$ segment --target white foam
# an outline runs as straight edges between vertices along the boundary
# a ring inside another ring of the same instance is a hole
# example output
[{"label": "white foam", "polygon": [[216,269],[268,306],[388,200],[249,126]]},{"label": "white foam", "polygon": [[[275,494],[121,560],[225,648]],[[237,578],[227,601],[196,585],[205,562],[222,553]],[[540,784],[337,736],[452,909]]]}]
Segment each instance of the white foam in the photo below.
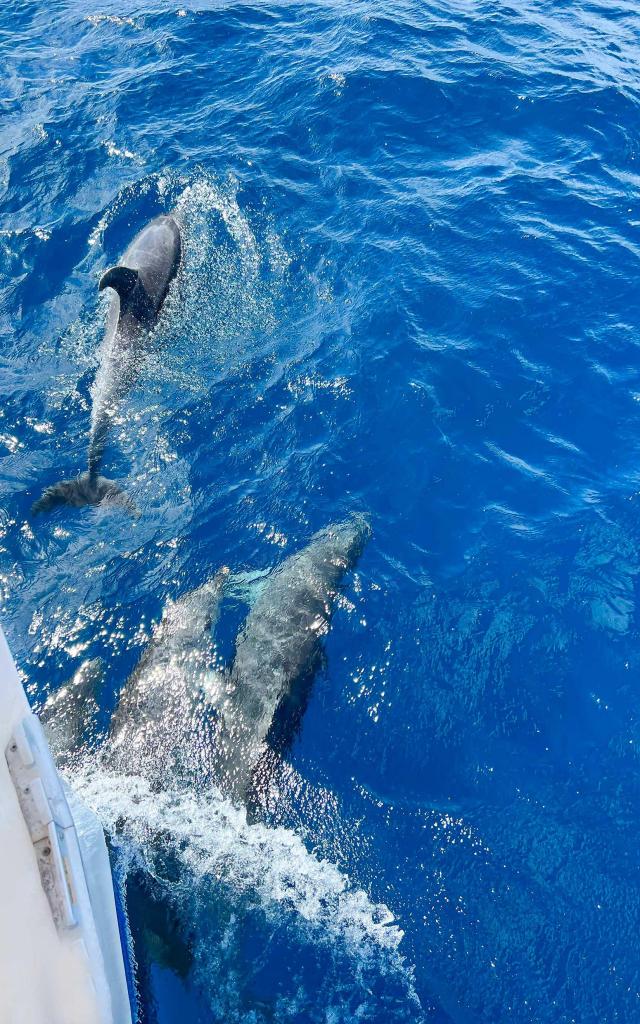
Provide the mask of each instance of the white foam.
[{"label": "white foam", "polygon": [[188,220],[214,211],[219,213],[233,239],[243,255],[246,268],[256,273],[260,267],[261,259],[258,244],[246,216],[241,212],[237,197],[237,181],[231,177],[225,190],[214,183],[211,179],[201,178],[186,186],[177,201],[175,208],[176,214]]},{"label": "white foam", "polygon": [[[184,933],[194,954],[193,979],[216,1018],[242,1024],[297,1020],[303,1011],[312,1019],[345,1022],[375,1013],[382,984],[388,1021],[424,1021],[423,1011],[414,987],[413,971],[399,950],[404,935],[388,905],[375,902],[334,864],[313,855],[296,833],[286,828],[247,823],[245,812],[234,807],[214,789],[197,793],[185,790],[153,792],[144,777],[119,775],[93,760],[76,765],[66,776],[75,790],[101,820],[119,852],[119,873],[142,872],[161,886],[162,898],[174,909]],[[313,971],[306,982],[300,964],[293,973],[273,1003],[274,1018],[253,1004],[245,973],[254,967],[240,965],[245,935],[256,927],[261,935],[261,946],[265,951],[272,941],[290,951],[306,949],[312,963],[323,962],[319,978]]]},{"label": "white foam", "polygon": [[311,854],[297,835],[286,828],[269,828],[262,824],[247,824],[245,811],[236,808],[213,789],[199,795],[186,791],[153,792],[144,777],[122,776],[94,764],[76,766],[68,778],[75,791],[99,817],[107,831],[134,844],[143,860],[153,862],[158,834],[195,878],[213,877],[232,893],[258,895],[265,914],[280,914],[285,910],[313,929],[315,942],[323,938],[330,943],[340,939],[351,952],[360,953],[372,947],[396,952],[404,935],[387,905],[372,902],[364,891],[354,886],[336,866]]}]

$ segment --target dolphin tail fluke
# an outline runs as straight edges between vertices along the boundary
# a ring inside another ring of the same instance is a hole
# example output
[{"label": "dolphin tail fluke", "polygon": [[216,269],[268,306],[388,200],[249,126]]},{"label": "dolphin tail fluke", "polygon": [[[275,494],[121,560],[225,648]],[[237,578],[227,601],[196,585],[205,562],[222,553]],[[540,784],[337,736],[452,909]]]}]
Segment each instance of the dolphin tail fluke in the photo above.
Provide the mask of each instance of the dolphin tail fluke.
[{"label": "dolphin tail fluke", "polygon": [[84,473],[74,479],[60,481],[46,488],[40,497],[32,506],[32,515],[48,511],[59,505],[69,505],[73,507],[82,507],[86,505],[97,505],[103,502],[124,508],[133,514],[138,514],[133,502],[116,482],[103,477]]}]

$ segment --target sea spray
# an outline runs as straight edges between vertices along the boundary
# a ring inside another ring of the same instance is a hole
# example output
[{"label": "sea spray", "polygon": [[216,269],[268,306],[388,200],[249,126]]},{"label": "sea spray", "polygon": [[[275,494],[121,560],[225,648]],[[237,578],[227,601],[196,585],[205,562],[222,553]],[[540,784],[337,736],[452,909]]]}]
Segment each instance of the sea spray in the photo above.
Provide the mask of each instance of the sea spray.
[{"label": "sea spray", "polygon": [[388,906],[372,902],[363,890],[355,888],[337,867],[312,855],[294,832],[281,827],[272,829],[260,823],[248,824],[245,811],[235,807],[213,788],[202,794],[179,790],[154,792],[146,778],[122,775],[85,765],[75,769],[68,780],[76,792],[99,817],[107,832],[127,839],[137,846],[143,857],[153,861],[153,847],[159,833],[196,877],[210,875],[238,893],[252,889],[263,897],[265,910],[287,907],[310,925],[325,931],[328,940],[342,939],[354,948],[363,943],[371,943],[388,950],[397,950],[404,936]]},{"label": "sea spray", "polygon": [[[222,931],[228,944],[240,926],[237,919],[257,914],[285,943],[295,934],[295,944],[323,951],[330,961],[350,963],[349,1007],[357,996],[361,1010],[366,1002],[377,1001],[372,992],[383,979],[397,991],[397,1009],[390,1008],[390,1020],[421,1020],[420,1004],[413,988],[413,973],[399,949],[404,934],[386,904],[374,902],[334,864],[311,853],[297,834],[284,827],[270,828],[261,823],[248,824],[245,811],[234,806],[213,788],[201,793],[176,789],[156,792],[142,776],[122,776],[100,765],[83,762],[67,776],[72,787],[101,820],[115,847],[121,851],[121,868],[142,870],[160,881],[168,858],[178,865],[179,884],[175,882],[175,869],[166,885],[166,898],[179,904],[180,914],[192,918],[184,924],[194,946],[200,986],[211,987],[212,1007],[230,1014],[239,991],[231,978],[224,980],[229,991],[222,999],[220,974],[227,972]],[[227,904],[226,924],[219,935],[208,934],[214,901]],[[211,970],[216,962],[215,981],[203,979],[203,963]],[[236,1006],[238,1020],[245,1019]]]}]

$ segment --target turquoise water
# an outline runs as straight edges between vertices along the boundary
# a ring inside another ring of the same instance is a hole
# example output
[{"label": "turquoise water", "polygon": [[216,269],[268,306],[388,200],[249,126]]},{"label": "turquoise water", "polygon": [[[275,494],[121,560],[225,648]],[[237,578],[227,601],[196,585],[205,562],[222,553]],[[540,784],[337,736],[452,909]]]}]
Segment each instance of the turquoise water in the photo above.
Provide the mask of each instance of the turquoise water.
[{"label": "turquoise water", "polygon": [[[544,1024],[634,1022],[640,1013],[638,842],[640,706],[637,588],[640,567],[638,354],[640,15],[631,3],[272,3],[33,0],[3,7],[0,150],[0,616],[35,703],[68,678],[86,656],[107,658],[110,683],[103,726],[165,603],[227,563],[237,580],[223,613],[218,644],[225,659],[258,580],[320,528],[355,511],[369,516],[373,536],[337,607],[310,703],[265,822],[253,826],[213,793],[155,793],[94,766],[77,768],[76,785],[103,817],[123,879],[136,960],[142,1022],[277,1022],[415,1021]],[[163,317],[162,337],[123,408],[105,459],[105,471],[127,485],[141,518],[99,508],[61,510],[34,520],[29,508],[43,488],[85,464],[91,387],[105,314],[96,283],[152,215],[176,209],[184,227],[184,273]]]}]

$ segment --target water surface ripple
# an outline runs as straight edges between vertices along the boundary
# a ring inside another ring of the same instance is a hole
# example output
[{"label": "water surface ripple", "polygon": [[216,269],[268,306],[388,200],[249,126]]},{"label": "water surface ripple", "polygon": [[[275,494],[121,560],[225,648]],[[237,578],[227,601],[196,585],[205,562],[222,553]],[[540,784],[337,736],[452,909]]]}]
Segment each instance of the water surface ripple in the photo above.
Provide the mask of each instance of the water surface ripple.
[{"label": "water surface ripple", "polygon": [[[573,3],[400,0],[255,3],[236,0],[24,0],[0,10],[0,615],[35,702],[62,683],[85,657],[104,656],[110,668],[110,710],[166,602],[227,563],[237,576],[220,625],[221,657],[227,657],[256,580],[323,526],[353,511],[369,515],[374,535],[335,615],[326,655],[269,824],[254,831],[208,795],[166,794],[159,803],[82,767],[77,782],[111,828],[125,868],[144,1022],[454,1022],[458,1024],[632,1024],[640,1014],[638,819],[640,792],[639,500],[640,12],[629,0]],[[105,458],[105,473],[124,481],[142,514],[138,520],[105,509],[64,510],[33,520],[29,507],[43,487],[82,468],[86,454],[91,388],[104,313],[96,282],[149,217],[176,208],[185,229],[185,263],[155,350],[123,408]],[[157,863],[158,807],[167,811],[166,863]]]}]

